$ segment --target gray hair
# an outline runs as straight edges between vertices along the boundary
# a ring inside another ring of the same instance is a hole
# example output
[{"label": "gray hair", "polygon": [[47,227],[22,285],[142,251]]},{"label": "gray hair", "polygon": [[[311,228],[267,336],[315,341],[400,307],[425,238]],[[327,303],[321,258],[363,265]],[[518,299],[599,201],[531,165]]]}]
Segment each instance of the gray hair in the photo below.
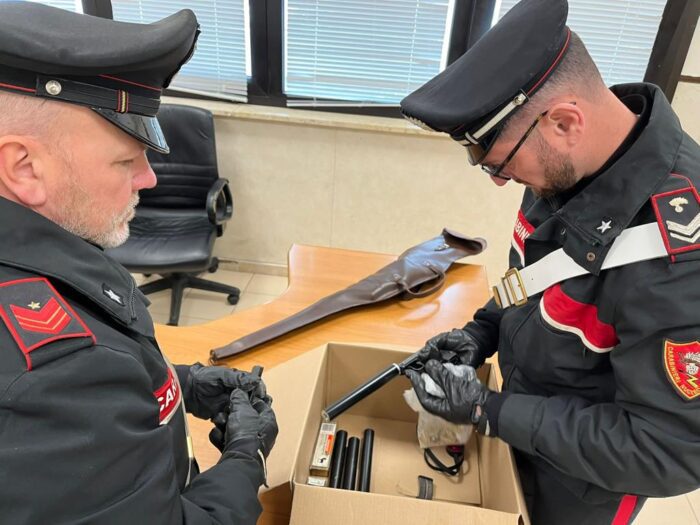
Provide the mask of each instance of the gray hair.
[{"label": "gray hair", "polygon": [[0,91],[0,136],[9,135],[28,135],[36,137],[45,137],[53,131],[53,125],[62,113],[62,104],[44,99],[2,91]]}]

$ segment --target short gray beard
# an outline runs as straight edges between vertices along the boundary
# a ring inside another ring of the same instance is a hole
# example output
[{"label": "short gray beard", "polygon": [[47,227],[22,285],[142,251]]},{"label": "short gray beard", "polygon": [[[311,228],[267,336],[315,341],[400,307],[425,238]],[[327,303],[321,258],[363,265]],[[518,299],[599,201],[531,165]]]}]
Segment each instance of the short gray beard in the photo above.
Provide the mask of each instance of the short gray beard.
[{"label": "short gray beard", "polygon": [[64,195],[64,200],[61,204],[61,215],[54,220],[66,230],[71,233],[103,248],[113,248],[125,243],[129,236],[129,229],[128,222],[135,216],[135,209],[139,201],[138,192],[133,194],[125,210],[111,219],[108,227],[101,231],[97,231],[95,225],[88,222],[82,211],[87,206],[94,206],[91,197],[72,177]]},{"label": "short gray beard", "polygon": [[549,145],[540,134],[535,130],[538,143],[536,150],[539,162],[544,166],[544,176],[546,187],[532,191],[539,197],[547,198],[572,188],[578,181],[570,155],[566,155],[559,152]]}]

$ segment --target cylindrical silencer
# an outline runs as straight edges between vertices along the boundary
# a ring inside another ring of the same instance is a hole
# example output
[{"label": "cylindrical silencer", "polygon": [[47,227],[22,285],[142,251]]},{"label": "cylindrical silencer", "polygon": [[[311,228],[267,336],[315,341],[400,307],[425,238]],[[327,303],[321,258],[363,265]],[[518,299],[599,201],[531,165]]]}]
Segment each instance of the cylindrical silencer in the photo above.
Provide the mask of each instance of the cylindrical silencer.
[{"label": "cylindrical silencer", "polygon": [[348,490],[355,490],[360,447],[360,439],[356,437],[351,437],[348,441],[344,467],[342,488]]},{"label": "cylindrical silencer", "polygon": [[337,430],[335,436],[335,441],[332,455],[330,471],[329,487],[334,488],[341,488],[347,440],[347,432],[343,430]]},{"label": "cylindrical silencer", "polygon": [[372,464],[372,460],[374,436],[374,431],[370,427],[364,430],[362,445],[362,451],[360,463],[360,468],[358,488],[359,491],[368,492],[370,491],[370,483]]}]

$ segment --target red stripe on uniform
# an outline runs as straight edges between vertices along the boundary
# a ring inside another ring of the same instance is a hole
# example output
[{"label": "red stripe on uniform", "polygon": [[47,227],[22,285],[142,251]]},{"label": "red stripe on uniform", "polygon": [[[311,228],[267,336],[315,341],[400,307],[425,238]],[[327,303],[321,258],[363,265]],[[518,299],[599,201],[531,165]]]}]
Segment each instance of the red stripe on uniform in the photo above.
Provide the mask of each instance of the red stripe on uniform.
[{"label": "red stripe on uniform", "polygon": [[154,392],[154,396],[159,404],[159,422],[162,422],[169,417],[179,404],[181,395],[178,382],[175,378],[170,368],[168,368],[168,373],[166,381],[159,389]]},{"label": "red stripe on uniform", "polygon": [[524,265],[524,241],[534,232],[535,228],[527,220],[521,210],[519,209],[513,233],[512,244],[520,256],[522,262]]},{"label": "red stripe on uniform", "polygon": [[637,496],[629,495],[625,495],[621,501],[616,514],[610,525],[628,525],[637,504]]},{"label": "red stripe on uniform", "polygon": [[545,291],[542,299],[541,306],[543,310],[543,318],[550,324],[556,328],[574,333],[580,337],[585,345],[590,349],[597,352],[606,352],[611,350],[619,341],[613,326],[599,320],[597,306],[584,303],[575,300],[564,293],[560,284],[556,284]]}]

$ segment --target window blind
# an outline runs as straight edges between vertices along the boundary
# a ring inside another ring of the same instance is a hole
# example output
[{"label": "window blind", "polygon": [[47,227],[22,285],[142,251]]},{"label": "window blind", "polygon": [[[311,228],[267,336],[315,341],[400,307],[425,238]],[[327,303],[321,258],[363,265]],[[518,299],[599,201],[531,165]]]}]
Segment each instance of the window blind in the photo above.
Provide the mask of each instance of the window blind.
[{"label": "window blind", "polygon": [[284,89],[290,106],[310,105],[316,107],[343,100],[348,106],[375,105],[397,105],[403,97],[420,86],[444,68],[452,20],[453,0],[396,0],[379,2],[372,0],[285,0],[285,24]]},{"label": "window blind", "polygon": [[173,81],[171,87],[196,93],[211,94],[238,101],[247,101],[247,64],[249,60],[247,29],[247,0],[196,0],[192,1],[176,0],[111,0],[115,20],[140,23],[150,23],[168,16],[181,9],[190,8],[196,15],[201,27],[201,33],[193,57],[180,71]]},{"label": "window blind", "polygon": [[[643,80],[664,9],[667,0],[569,0],[569,9],[568,26],[581,37],[599,69],[604,80],[609,85],[630,82],[638,82]],[[500,19],[518,0],[501,0],[496,7],[494,21]]]},{"label": "window blind", "polygon": [[62,9],[75,12],[81,13],[83,12],[82,5],[82,0],[38,0],[37,4],[39,3]]}]

